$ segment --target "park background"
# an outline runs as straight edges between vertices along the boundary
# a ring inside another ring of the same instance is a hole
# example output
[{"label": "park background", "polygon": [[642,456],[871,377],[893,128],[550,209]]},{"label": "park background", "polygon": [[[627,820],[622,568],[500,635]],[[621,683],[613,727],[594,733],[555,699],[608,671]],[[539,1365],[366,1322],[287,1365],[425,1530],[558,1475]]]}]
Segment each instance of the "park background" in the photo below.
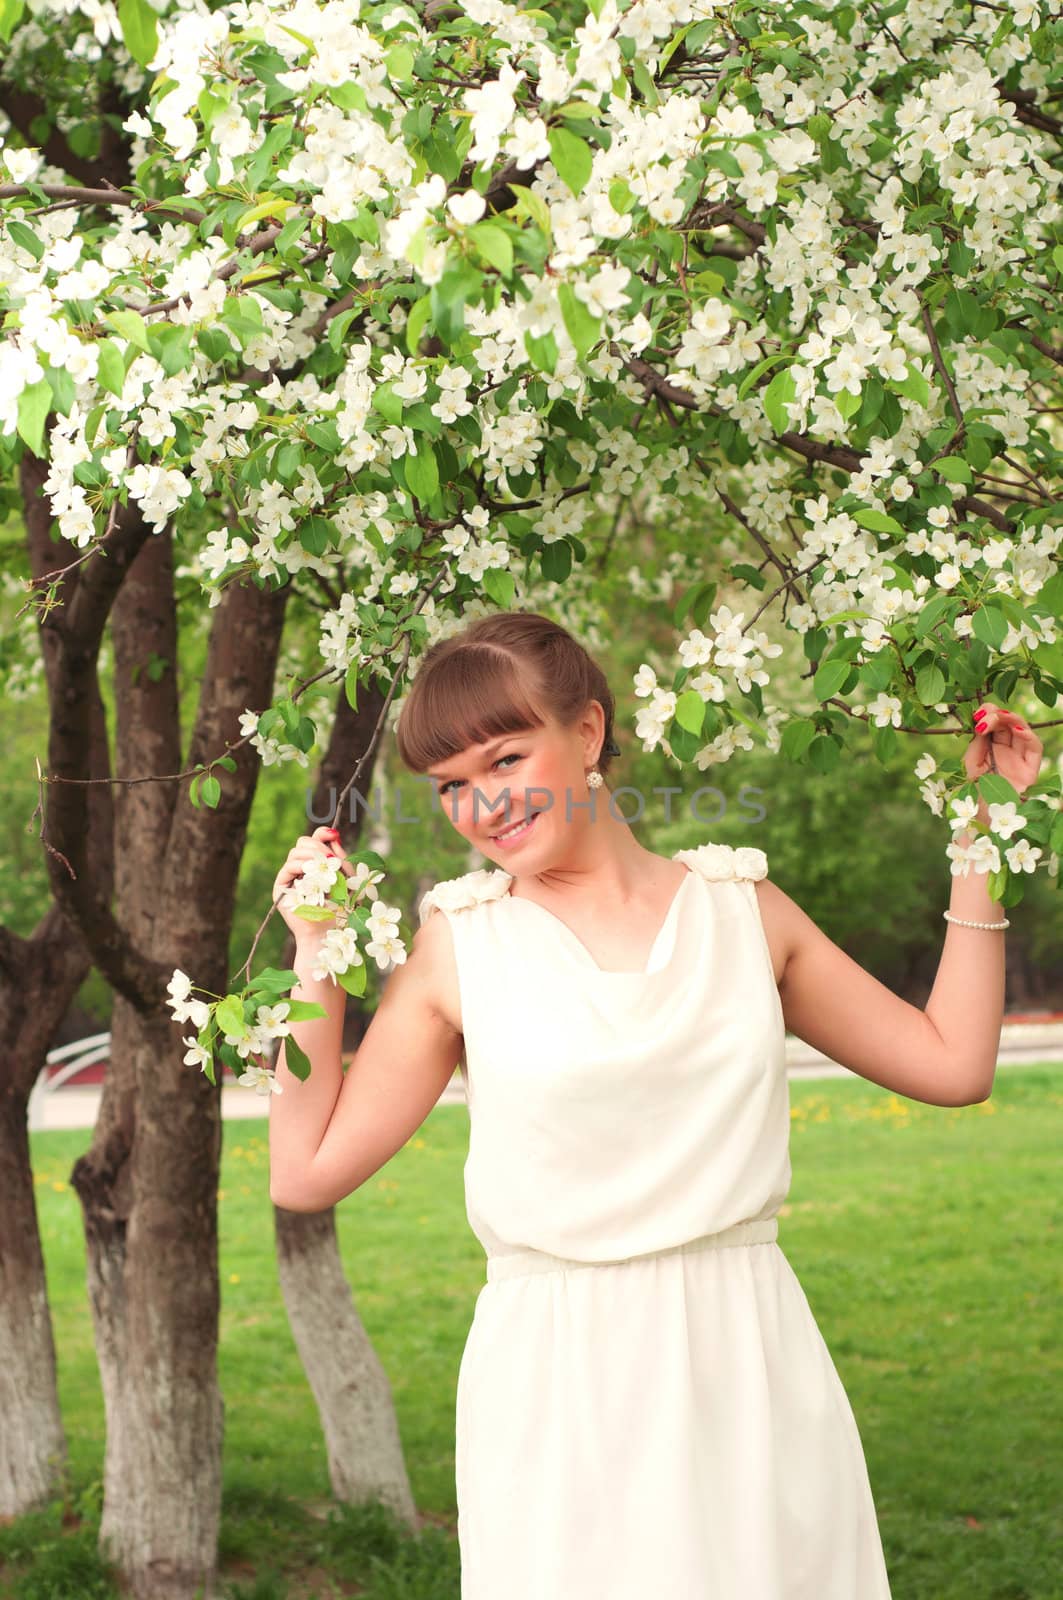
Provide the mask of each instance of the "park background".
[{"label": "park background", "polygon": [[[780,1215],[780,1243],[798,1274],[849,1394],[864,1443],[896,1600],[1053,1600],[1062,1594],[1063,1364],[1060,1353],[1059,1152],[1063,1110],[1063,1034],[1044,1062],[1000,1067],[991,1099],[967,1108],[933,1108],[854,1078],[791,1077],[793,1187]],[[346,1504],[332,1495],[319,1415],[292,1338],[280,1292],[269,1193],[266,1107],[250,1089],[226,1088],[242,1115],[225,1123],[220,1201],[222,1310],[220,1364],[227,1416],[220,1566],[230,1600],[458,1600],[453,1412],[458,1364],[483,1271],[483,1255],[465,1219],[461,1178],[469,1127],[463,1099],[441,1102],[401,1153],[337,1210],[337,1239],[359,1316],[388,1376],[421,1530],[414,1538],[383,1510]],[[617,625],[594,641],[616,695],[621,752],[609,788],[630,784],[646,799],[638,837],[661,854],[708,840],[764,848],[772,875],[852,957],[917,1006],[925,1003],[940,954],[949,884],[946,824],[917,799],[907,776],[918,750],[903,750],[886,773],[869,755],[845,766],[846,804],[839,804],[836,779],[746,751],[705,774],[677,773],[661,752],[643,753],[629,731],[638,703],[626,689],[656,630],[666,646],[671,593],[609,599]],[[69,1172],[91,1135],[75,1129],[33,1133],[33,1168],[57,1342],[60,1397],[70,1444],[68,1495],[0,1532],[0,1595],[5,1600],[112,1600],[118,1591],[96,1549],[105,1423],[86,1292],[83,1223]],[[383,817],[418,819],[391,827],[386,857],[407,932],[428,883],[481,865],[385,743],[368,803]],[[4,921],[27,933],[48,891],[31,820],[46,709],[38,692],[8,706],[9,756],[2,775]],[[230,965],[244,959],[289,842],[307,830],[308,772],[294,763],[268,771],[256,794],[242,866]],[[1007,942],[1007,1016],[1049,1021],[1063,1013],[1056,890],[1041,876],[1013,916]],[[82,986],[55,1044],[108,1028],[111,991],[95,973]],[[364,1004],[349,997],[345,1045],[353,1051],[387,975],[378,975]],[[179,668],[191,704],[204,664],[194,647]],[[265,934],[262,959],[281,963],[284,943],[275,920]],[[690,815],[689,796],[710,785],[725,798],[698,801],[705,824]],[[670,824],[656,787],[678,786]]]},{"label": "park background", "polygon": [[[611,0],[561,0],[546,13],[484,0],[420,3],[407,42],[399,7],[362,7],[388,44],[372,128],[362,84],[339,79],[353,19],[344,4],[302,5],[261,49],[234,5],[0,0],[3,133],[0,611],[5,759],[0,776],[0,1155],[6,1227],[0,1231],[0,1597],[4,1600],[118,1600],[189,1600],[217,1550],[219,1600],[455,1600],[453,1386],[484,1263],[462,1213],[465,1108],[442,1101],[386,1169],[321,1219],[270,1207],[265,1123],[217,1121],[216,1095],[181,1054],[160,986],[177,960],[209,987],[248,959],[280,860],[306,825],[306,796],[349,778],[395,671],[439,629],[511,605],[556,615],[600,658],[618,695],[616,784],[648,797],[638,836],[662,855],[710,840],[765,849],[771,875],[852,957],[917,1006],[926,1001],[944,938],[948,825],[915,781],[929,751],[954,778],[972,705],[995,697],[1045,731],[1047,803],[1059,810],[1060,572],[1061,5],[651,4],[631,6],[620,52]],[[865,1445],[895,1600],[1059,1600],[1063,1593],[1058,1064],[1003,1066],[987,1101],[949,1109],[906,1100],[854,1079],[791,1082],[794,1179],[779,1231],[849,1393]],[[535,26],[578,34],[595,101],[551,99],[528,168],[491,147],[501,43]],[[1030,806],[1041,868],[1008,881],[1007,1006],[1012,1016],[1060,1012],[1058,820]],[[50,1046],[105,1028],[116,1040],[100,1125],[31,1135],[23,1174],[26,1074],[46,1023]],[[408,935],[426,886],[475,866],[438,813],[409,826],[344,828],[347,847],[377,847]],[[778,645],[769,683],[710,704],[677,666],[677,644],[728,608]],[[366,150],[431,184],[350,204]],[[385,732],[364,787],[419,812]],[[21,1322],[12,1283],[30,1282],[39,1226],[48,1304]],[[681,797],[714,783],[727,799],[718,820],[694,820]],[[365,1001],[347,1006],[353,1048],[387,979],[371,969]],[[36,1510],[1,1517],[46,1465],[50,1490]],[[285,967],[289,949],[274,918],[255,961]],[[268,533],[282,582],[253,581]],[[160,1380],[172,1401],[155,1427],[143,1396]],[[458,537],[469,494],[489,525]],[[649,667],[662,691],[648,708],[634,686]],[[364,1491],[384,1486],[404,1513],[392,1519]],[[58,1414],[45,1417],[52,1331]],[[315,138],[342,170],[303,160]],[[484,371],[456,398],[461,360]],[[670,821],[653,790],[679,784]],[[108,1514],[121,1569],[101,1553]],[[872,566],[884,589],[848,590]],[[148,65],[163,38],[170,81]],[[951,567],[960,530],[975,559]],[[61,1422],[53,1459],[34,1449]],[[54,844],[81,869],[72,888]]]}]

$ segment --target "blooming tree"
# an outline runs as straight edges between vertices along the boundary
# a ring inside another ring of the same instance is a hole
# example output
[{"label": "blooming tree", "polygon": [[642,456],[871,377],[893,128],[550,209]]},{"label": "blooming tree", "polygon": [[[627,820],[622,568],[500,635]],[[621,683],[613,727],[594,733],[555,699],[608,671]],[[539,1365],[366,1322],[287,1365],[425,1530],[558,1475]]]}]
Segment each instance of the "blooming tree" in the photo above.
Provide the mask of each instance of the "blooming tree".
[{"label": "blooming tree", "polygon": [[[498,0],[237,0],[149,5],[148,0],[0,0],[4,82],[16,86],[0,151],[0,470],[10,479],[25,453],[45,458],[56,526],[84,563],[99,560],[120,508],[133,503],[150,529],[174,528],[185,568],[211,610],[235,579],[329,596],[314,646],[276,703],[240,727],[266,763],[307,759],[319,736],[302,694],[317,679],[386,688],[388,714],[427,644],[477,608],[520,604],[535,584],[576,582],[604,518],[635,495],[680,551],[675,660],[636,673],[642,746],[700,770],[756,743],[829,775],[868,727],[880,758],[914,737],[921,798],[974,839],[949,848],[953,872],[984,871],[1001,904],[1016,904],[1031,871],[1057,872],[1063,837],[1058,774],[1020,794],[997,772],[971,782],[958,756],[978,704],[1017,700],[1039,730],[1059,727],[1063,672],[1060,472],[1063,242],[1060,177],[1063,0],[760,3],[756,0],[563,0],[542,10]],[[193,1066],[226,1061],[267,1094],[266,1045],[284,1035],[294,1068],[292,972],[250,972],[243,987],[201,1000],[178,968],[169,993]],[[376,903],[387,862],[361,851],[348,881],[326,863],[303,881],[304,914],[335,919],[321,963],[354,994],[364,988],[365,959],[402,960],[396,908]],[[130,182],[94,187],[82,105],[90,73],[111,134],[129,141]],[[233,757],[223,747],[190,774],[194,802],[217,807]],[[770,676],[788,629],[807,664],[799,706]],[[69,569],[32,583],[22,614],[47,613]],[[723,570],[744,598],[720,603]]]}]

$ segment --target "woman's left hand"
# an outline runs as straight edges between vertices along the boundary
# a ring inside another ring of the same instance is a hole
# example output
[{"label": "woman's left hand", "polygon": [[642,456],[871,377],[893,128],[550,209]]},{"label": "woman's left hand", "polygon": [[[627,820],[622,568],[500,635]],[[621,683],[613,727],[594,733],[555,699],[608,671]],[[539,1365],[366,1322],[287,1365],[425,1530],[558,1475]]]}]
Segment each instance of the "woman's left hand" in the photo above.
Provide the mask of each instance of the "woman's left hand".
[{"label": "woman's left hand", "polygon": [[[975,736],[962,757],[967,777],[971,781],[995,771],[1010,782],[1020,796],[1036,781],[1042,764],[1043,744],[1025,722],[1014,713],[988,702],[976,712],[974,722]],[[980,822],[988,828],[990,819],[985,801],[981,799],[977,815]]]}]

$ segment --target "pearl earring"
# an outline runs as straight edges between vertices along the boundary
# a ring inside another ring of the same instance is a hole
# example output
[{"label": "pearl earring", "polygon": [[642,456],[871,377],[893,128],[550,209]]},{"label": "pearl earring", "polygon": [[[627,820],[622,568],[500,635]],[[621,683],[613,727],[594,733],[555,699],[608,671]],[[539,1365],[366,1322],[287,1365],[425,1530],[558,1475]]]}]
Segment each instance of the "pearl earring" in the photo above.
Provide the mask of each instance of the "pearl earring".
[{"label": "pearl earring", "polygon": [[602,786],[604,779],[600,771],[595,766],[587,773],[587,783],[589,788],[596,789]]}]

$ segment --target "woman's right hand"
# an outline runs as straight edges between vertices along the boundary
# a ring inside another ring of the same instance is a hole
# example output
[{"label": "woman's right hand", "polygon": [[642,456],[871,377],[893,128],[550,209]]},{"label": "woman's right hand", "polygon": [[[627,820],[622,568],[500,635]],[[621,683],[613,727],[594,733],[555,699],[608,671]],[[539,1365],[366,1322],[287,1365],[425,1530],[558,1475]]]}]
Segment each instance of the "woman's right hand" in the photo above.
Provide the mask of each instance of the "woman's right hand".
[{"label": "woman's right hand", "polygon": [[334,918],[311,921],[295,914],[295,903],[289,891],[294,883],[302,876],[308,863],[312,860],[334,855],[340,859],[342,872],[347,872],[346,859],[337,832],[321,825],[312,835],[300,837],[290,851],[273,884],[272,898],[283,920],[299,944],[320,939],[335,923]]}]

